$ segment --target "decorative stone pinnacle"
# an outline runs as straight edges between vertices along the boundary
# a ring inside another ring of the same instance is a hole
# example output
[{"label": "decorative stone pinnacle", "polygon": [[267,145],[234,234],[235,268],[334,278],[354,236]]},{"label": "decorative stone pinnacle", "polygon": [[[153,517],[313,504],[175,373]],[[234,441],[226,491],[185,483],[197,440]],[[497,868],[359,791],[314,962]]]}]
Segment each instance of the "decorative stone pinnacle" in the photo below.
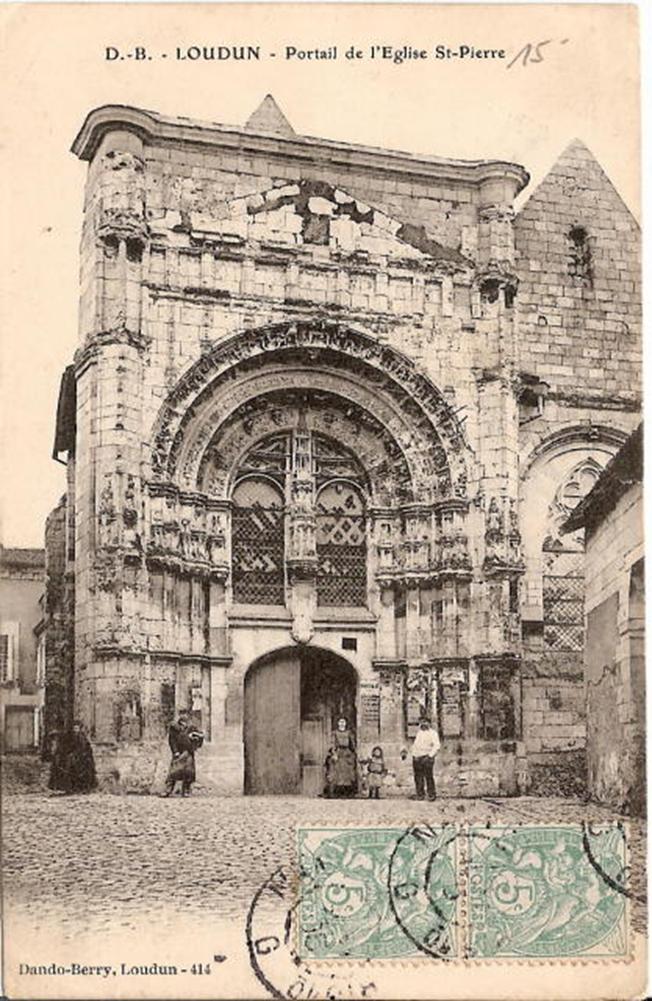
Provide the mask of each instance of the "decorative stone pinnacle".
[{"label": "decorative stone pinnacle", "polygon": [[296,135],[294,130],[271,94],[267,94],[262,102],[245,123],[245,130],[250,132],[269,133],[289,137]]}]

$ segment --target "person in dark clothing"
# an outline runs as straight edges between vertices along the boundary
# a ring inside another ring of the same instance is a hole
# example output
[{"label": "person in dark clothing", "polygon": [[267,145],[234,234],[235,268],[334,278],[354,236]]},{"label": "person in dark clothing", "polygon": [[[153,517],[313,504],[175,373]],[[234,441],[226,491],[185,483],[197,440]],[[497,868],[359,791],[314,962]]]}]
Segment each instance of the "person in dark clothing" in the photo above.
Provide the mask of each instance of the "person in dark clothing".
[{"label": "person in dark clothing", "polygon": [[370,799],[379,799],[384,777],[387,772],[385,765],[383,752],[381,746],[377,746],[372,749],[371,757],[367,762],[367,777],[368,795]]},{"label": "person in dark clothing", "polygon": [[97,788],[97,781],[92,747],[83,730],[83,726],[79,721],[75,721],[71,730],[59,735],[54,750],[48,788],[68,793],[89,792]]},{"label": "person in dark clothing", "polygon": [[195,752],[203,743],[203,734],[191,727],[187,714],[181,713],[178,718],[177,722],[171,724],[168,733],[168,739],[172,757],[166,781],[166,789],[164,796],[169,797],[173,792],[177,782],[181,782],[181,792],[183,797],[190,794],[192,783],[196,780]]},{"label": "person in dark clothing", "polygon": [[326,798],[337,797],[350,797],[355,794],[357,783],[357,760],[355,750],[355,741],[352,733],[345,718],[339,718],[336,730],[333,732],[331,745],[326,762]]}]

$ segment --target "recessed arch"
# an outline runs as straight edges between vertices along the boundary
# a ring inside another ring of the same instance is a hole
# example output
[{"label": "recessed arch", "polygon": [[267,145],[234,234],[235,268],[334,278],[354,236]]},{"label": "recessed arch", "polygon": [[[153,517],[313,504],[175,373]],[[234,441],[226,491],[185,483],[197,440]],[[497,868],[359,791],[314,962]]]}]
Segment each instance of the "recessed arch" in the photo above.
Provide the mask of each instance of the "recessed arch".
[{"label": "recessed arch", "polygon": [[[179,381],[160,411],[153,433],[152,468],[155,479],[182,483],[185,489],[214,432],[209,416],[223,411],[226,396],[231,398],[231,409],[253,399],[274,384],[280,389],[298,385],[334,390],[378,419],[412,462],[420,493],[428,492],[438,499],[448,496],[466,497],[470,455],[460,422],[444,396],[407,356],[370,335],[342,325],[307,323],[284,323],[244,332],[225,339],[195,364]],[[448,476],[437,481],[437,450],[443,451],[449,470]]]},{"label": "recessed arch", "polygon": [[588,449],[596,449],[612,456],[627,440],[629,432],[621,429],[600,424],[570,424],[534,441],[523,449],[521,457],[521,479],[525,480],[530,475],[532,468],[538,460],[573,450]]}]

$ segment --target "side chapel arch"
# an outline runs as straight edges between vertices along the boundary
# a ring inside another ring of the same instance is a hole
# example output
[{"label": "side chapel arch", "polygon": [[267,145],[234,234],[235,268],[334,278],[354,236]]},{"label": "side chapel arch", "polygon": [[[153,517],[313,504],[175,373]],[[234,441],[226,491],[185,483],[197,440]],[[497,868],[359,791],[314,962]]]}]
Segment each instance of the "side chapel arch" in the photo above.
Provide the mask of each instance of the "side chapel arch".
[{"label": "side chapel arch", "polygon": [[565,426],[534,445],[525,453],[522,463],[522,523],[526,570],[524,598],[526,607],[538,608],[543,630],[543,650],[553,654],[580,656],[583,646],[584,567],[584,542],[582,532],[571,537],[562,533],[561,528],[575,506],[592,487],[600,473],[626,438],[626,433],[616,428],[585,424]]}]

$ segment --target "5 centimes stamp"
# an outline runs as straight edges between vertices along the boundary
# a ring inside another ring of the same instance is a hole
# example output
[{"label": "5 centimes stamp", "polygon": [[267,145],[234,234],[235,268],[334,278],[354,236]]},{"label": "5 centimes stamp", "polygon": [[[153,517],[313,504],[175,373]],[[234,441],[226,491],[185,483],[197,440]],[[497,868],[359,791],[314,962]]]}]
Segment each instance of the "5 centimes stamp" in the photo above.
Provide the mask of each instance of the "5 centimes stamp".
[{"label": "5 centimes stamp", "polygon": [[302,958],[375,960],[405,958],[427,954],[442,958],[454,956],[457,948],[456,928],[458,895],[456,877],[457,868],[455,834],[450,828],[424,828],[422,834],[417,827],[406,830],[397,829],[324,829],[299,831],[301,899],[298,915],[298,948]]},{"label": "5 centimes stamp", "polygon": [[513,828],[470,828],[468,834],[468,916],[467,941],[469,958],[508,957],[559,959],[570,957],[616,959],[628,956],[627,899],[629,894],[626,835],[622,824],[586,825],[560,825],[551,826],[528,826]]},{"label": "5 centimes stamp", "polygon": [[271,996],[281,999],[324,998],[334,1001],[338,999],[354,999],[364,1001],[377,995],[377,986],[368,969],[353,970],[344,968],[339,971],[313,963],[309,956],[303,957],[297,947],[298,934],[297,917],[302,908],[301,883],[292,867],[279,867],[257,890],[248,909],[246,923],[246,945],[251,967],[258,981]]}]

